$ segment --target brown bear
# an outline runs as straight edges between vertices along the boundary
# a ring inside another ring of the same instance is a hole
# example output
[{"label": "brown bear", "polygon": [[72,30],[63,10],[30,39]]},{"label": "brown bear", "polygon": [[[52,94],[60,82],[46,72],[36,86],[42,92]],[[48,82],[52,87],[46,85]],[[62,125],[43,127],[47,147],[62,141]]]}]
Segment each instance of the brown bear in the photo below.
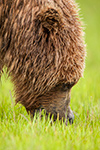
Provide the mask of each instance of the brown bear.
[{"label": "brown bear", "polygon": [[70,102],[70,95],[71,89],[78,81],[83,74],[85,58],[85,47],[83,35],[83,30],[81,22],[79,18],[78,11],[77,7],[74,0],[0,0],[0,76],[2,73],[3,67],[6,66],[9,74],[14,85],[16,103],[20,102],[23,106],[24,105],[27,111],[34,116],[34,114],[37,110],[44,109],[47,115],[49,114],[54,116],[54,120],[56,120],[58,115],[60,120],[66,120],[66,125],[68,118],[72,122],[73,118],[73,114],[69,106]]}]

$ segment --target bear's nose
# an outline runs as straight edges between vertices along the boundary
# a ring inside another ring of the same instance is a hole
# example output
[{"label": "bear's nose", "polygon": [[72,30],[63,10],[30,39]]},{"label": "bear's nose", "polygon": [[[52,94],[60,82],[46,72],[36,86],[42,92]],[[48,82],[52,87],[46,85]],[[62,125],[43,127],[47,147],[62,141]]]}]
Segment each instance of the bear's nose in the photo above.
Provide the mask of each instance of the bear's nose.
[{"label": "bear's nose", "polygon": [[70,124],[73,124],[74,120],[74,117],[75,119],[72,109],[69,114],[67,116],[68,119]]},{"label": "bear's nose", "polygon": [[69,123],[72,124],[73,124],[74,120],[74,114],[71,118],[67,118],[69,119]]}]

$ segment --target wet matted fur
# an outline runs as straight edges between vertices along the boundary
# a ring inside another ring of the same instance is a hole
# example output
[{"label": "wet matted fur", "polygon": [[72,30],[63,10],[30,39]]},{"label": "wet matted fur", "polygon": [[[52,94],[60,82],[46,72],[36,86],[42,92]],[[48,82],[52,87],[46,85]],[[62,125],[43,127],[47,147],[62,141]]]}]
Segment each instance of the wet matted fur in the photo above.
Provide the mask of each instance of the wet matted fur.
[{"label": "wet matted fur", "polygon": [[60,119],[65,118],[67,110],[67,118],[71,118],[72,111],[71,111],[69,106],[70,100],[70,92],[73,85],[75,85],[83,74],[85,58],[85,46],[83,38],[83,31],[80,19],[79,20],[78,10],[74,1],[75,0],[0,0],[0,76],[4,65],[6,66],[13,83],[14,83],[16,103],[20,102],[21,104],[25,106],[26,110],[33,114],[37,110],[41,109],[45,109],[47,114],[51,113],[54,115],[54,119],[56,119],[58,113]]}]

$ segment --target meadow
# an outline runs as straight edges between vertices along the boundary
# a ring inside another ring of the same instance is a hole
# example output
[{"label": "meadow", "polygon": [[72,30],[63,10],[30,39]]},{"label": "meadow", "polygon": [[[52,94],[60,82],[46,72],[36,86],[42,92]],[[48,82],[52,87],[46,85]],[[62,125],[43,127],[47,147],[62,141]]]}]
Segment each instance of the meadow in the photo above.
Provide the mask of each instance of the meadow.
[{"label": "meadow", "polygon": [[30,117],[26,112],[25,108],[20,105],[14,106],[14,99],[13,86],[9,79],[7,79],[7,75],[5,74],[2,76],[0,86],[0,150],[58,150],[100,150],[100,0],[94,0],[96,1],[88,0],[77,0],[81,9],[80,11],[80,15],[84,23],[85,29],[85,39],[87,47],[86,68],[85,67],[84,77],[80,79],[77,85],[72,89],[71,100],[71,107],[74,112],[75,118],[73,125],[69,125],[66,127],[64,123],[61,124],[57,121],[51,124],[50,120],[45,121],[45,117],[40,121],[39,117],[34,119],[32,123]]}]

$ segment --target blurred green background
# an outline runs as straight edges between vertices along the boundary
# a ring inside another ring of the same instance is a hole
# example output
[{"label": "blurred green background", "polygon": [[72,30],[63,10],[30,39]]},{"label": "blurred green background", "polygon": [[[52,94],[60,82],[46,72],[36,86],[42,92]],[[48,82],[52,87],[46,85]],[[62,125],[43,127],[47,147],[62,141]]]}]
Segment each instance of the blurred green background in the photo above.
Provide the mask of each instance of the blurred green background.
[{"label": "blurred green background", "polygon": [[[87,47],[86,46],[87,51],[86,64],[86,66],[84,74],[84,78],[86,85],[87,89],[87,93],[89,91],[90,93],[90,96],[96,97],[100,102],[100,0],[77,0],[78,3],[80,8],[81,8],[80,15],[84,23],[85,29],[85,39]],[[91,88],[91,93],[89,89]],[[100,106],[100,105],[98,106],[99,108]]]},{"label": "blurred green background", "polygon": [[[87,50],[86,67],[86,72],[89,73],[89,69],[91,72],[92,70],[95,75],[95,79],[96,79],[96,75],[100,74],[100,0],[77,0],[77,2],[78,2],[81,9],[81,13],[80,13],[83,19],[83,20],[85,27],[85,39],[87,46]],[[91,74],[90,72],[90,76],[91,78]]]},{"label": "blurred green background", "polygon": [[98,71],[100,71],[100,0],[78,0],[79,4],[81,8],[81,13],[84,19],[83,18],[85,25],[86,29],[85,30],[86,36],[87,52],[87,56],[86,67],[90,69],[94,69],[94,72],[98,74]]},{"label": "blurred green background", "polygon": [[[86,109],[91,109],[91,113],[92,113],[97,110],[100,110],[100,0],[76,0],[77,4],[78,3],[80,10],[80,15],[84,24],[85,38],[86,48],[87,52],[86,61],[86,65],[84,73],[84,77],[80,79],[79,83],[72,89],[72,100],[71,104],[76,113],[78,110],[80,114],[82,110],[81,103],[83,103],[84,107],[89,107]],[[98,121],[100,126],[100,112],[97,112],[97,113],[99,120],[96,117],[96,113],[95,116],[96,121]],[[91,106],[93,106],[93,111],[91,107]],[[73,103],[74,103],[74,107],[73,107]],[[79,110],[77,109],[80,108]],[[100,130],[99,131],[100,133]]]}]

